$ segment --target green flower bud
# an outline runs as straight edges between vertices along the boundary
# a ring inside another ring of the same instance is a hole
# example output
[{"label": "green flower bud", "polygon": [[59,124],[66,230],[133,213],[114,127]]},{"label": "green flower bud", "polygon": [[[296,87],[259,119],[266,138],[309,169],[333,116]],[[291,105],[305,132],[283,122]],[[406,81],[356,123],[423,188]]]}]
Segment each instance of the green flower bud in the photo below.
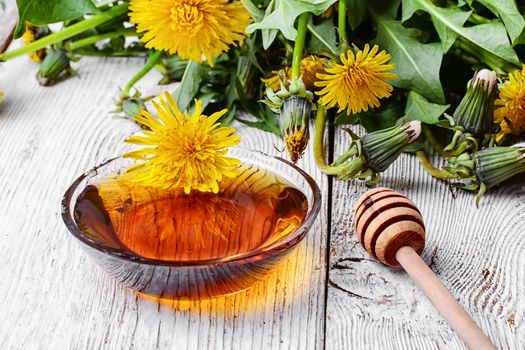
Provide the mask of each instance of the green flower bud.
[{"label": "green flower bud", "polygon": [[488,188],[495,186],[514,176],[525,172],[525,141],[512,146],[502,147],[493,147],[481,150],[473,154],[473,158],[475,165],[475,170],[478,180]]},{"label": "green flower bud", "polygon": [[124,91],[120,91],[118,99],[114,101],[117,109],[111,112],[117,115],[131,120],[138,124],[142,129],[147,129],[149,128],[139,122],[135,118],[136,116],[141,114],[142,110],[147,110],[145,103],[154,97],[152,96],[143,97],[137,89],[132,96]]},{"label": "green flower bud", "polygon": [[292,96],[283,101],[280,113],[280,128],[286,148],[291,160],[295,163],[301,158],[307,146],[309,139],[309,121],[312,110],[312,103],[306,99],[294,96]]},{"label": "green flower bud", "polygon": [[406,123],[367,134],[361,138],[363,155],[366,159],[369,168],[378,173],[386,170],[398,157],[406,146],[418,139],[421,132],[421,121],[410,121]]},{"label": "green flower bud", "polygon": [[127,117],[133,120],[135,116],[141,114],[142,110],[146,110],[146,107],[144,102],[145,101],[138,97],[129,97],[131,98],[124,99],[122,102],[122,111],[126,116]]},{"label": "green flower bud", "polygon": [[453,115],[455,122],[464,128],[466,132],[470,133],[476,137],[480,137],[489,132],[493,124],[494,104],[497,92],[497,77],[495,72],[483,68],[481,71],[475,73],[473,77],[467,84],[467,92],[458,106]]},{"label": "green flower bud", "polygon": [[74,72],[70,66],[70,60],[65,51],[61,50],[50,50],[40,66],[36,76],[37,80],[41,86],[48,86],[53,85],[67,77],[73,74]]}]

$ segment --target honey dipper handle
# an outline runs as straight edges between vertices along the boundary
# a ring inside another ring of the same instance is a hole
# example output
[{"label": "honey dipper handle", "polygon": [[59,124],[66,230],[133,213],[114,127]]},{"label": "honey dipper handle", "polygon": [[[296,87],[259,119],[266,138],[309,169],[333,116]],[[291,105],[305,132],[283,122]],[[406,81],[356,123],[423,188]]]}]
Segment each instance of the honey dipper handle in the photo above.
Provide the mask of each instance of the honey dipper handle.
[{"label": "honey dipper handle", "polygon": [[476,324],[443,284],[419,256],[411,247],[406,246],[399,249],[396,254],[396,258],[401,265],[445,319],[470,349],[496,349],[494,345]]}]

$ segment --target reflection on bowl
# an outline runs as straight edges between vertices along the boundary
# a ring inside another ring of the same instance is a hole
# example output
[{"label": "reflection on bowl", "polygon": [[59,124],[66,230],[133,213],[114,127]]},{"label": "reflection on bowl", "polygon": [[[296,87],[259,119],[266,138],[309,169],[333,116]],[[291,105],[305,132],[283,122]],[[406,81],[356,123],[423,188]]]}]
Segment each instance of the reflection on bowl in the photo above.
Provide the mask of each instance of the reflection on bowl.
[{"label": "reflection on bowl", "polygon": [[63,200],[62,214],[65,224],[91,258],[107,272],[125,285],[139,292],[166,299],[202,299],[234,293],[248,288],[267,274],[304,238],[319,212],[321,197],[319,189],[313,179],[294,165],[282,159],[243,149],[232,149],[229,154],[241,160],[242,165],[238,168],[235,178],[222,180],[219,194],[194,192],[187,196],[178,190],[167,190],[145,187],[122,179],[121,171],[133,163],[130,159],[116,158],[99,166],[80,177],[68,189]]}]

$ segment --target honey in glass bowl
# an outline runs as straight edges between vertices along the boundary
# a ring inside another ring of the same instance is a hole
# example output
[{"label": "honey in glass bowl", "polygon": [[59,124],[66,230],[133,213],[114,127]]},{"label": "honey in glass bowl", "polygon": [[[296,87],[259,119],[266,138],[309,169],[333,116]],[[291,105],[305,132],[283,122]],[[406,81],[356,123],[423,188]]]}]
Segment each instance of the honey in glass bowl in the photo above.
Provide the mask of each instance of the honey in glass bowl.
[{"label": "honey in glass bowl", "polygon": [[64,198],[63,217],[70,231],[82,242],[85,249],[103,269],[134,290],[157,297],[173,299],[200,299],[230,294],[248,288],[267,274],[306,234],[319,210],[320,194],[315,182],[306,174],[288,162],[252,151],[237,150],[232,154],[243,161],[234,178],[222,180],[217,194],[194,191],[187,195],[180,189],[171,190],[149,187],[127,181],[119,174],[129,160],[118,158],[84,175],[73,184]]}]

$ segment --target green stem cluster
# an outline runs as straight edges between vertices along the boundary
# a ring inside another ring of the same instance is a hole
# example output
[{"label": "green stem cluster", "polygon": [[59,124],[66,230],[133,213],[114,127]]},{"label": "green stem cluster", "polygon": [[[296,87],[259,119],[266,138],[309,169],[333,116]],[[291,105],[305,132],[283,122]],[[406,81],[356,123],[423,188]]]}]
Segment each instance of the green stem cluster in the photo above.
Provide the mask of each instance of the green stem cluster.
[{"label": "green stem cluster", "polygon": [[126,13],[128,9],[127,3],[125,4],[117,5],[104,12],[70,26],[61,31],[52,34],[22,47],[16,50],[0,55],[0,61],[5,61],[21,55],[35,51],[65,40],[111,20],[116,17]]},{"label": "green stem cluster", "polygon": [[419,159],[424,169],[432,176],[438,179],[445,181],[458,178],[456,175],[450,173],[443,169],[436,168],[429,160],[426,152],[422,150],[416,151],[416,155]]},{"label": "green stem cluster", "polygon": [[114,38],[122,36],[136,36],[137,34],[135,28],[126,28],[112,32],[96,35],[81,39],[73,42],[69,42],[65,45],[65,49],[69,51],[73,51],[79,48],[90,45],[95,44],[102,40]]}]

